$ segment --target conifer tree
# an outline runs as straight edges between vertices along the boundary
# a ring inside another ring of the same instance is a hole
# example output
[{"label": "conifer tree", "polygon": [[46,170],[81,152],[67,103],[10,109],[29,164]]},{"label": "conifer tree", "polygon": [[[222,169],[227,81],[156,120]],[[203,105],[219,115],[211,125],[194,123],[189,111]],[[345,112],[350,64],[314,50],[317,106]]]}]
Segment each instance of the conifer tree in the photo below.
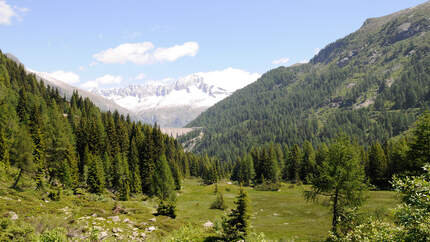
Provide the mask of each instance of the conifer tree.
[{"label": "conifer tree", "polygon": [[293,182],[298,182],[300,179],[300,169],[303,157],[302,151],[298,145],[296,144],[290,152],[288,168],[289,172],[289,180],[291,180]]},{"label": "conifer tree", "polygon": [[19,169],[19,173],[12,187],[12,188],[16,188],[21,178],[23,173],[28,173],[30,174],[34,172],[34,167],[32,154],[33,152],[33,146],[31,138],[29,133],[26,128],[21,126],[15,136],[11,150],[10,158],[11,164]]},{"label": "conifer tree", "polygon": [[422,168],[426,163],[430,163],[430,112],[427,112],[420,116],[413,130],[413,139],[410,145],[410,150],[408,153],[408,157],[410,164],[408,169],[410,175],[417,175],[422,173]]},{"label": "conifer tree", "polygon": [[232,241],[245,240],[248,234],[249,222],[249,203],[247,193],[241,188],[238,196],[235,202],[236,208],[232,209],[228,217],[224,217],[222,225],[223,229],[224,238],[228,241]]},{"label": "conifer tree", "polygon": [[139,160],[137,146],[135,138],[133,137],[130,143],[129,148],[128,157],[129,171],[131,176],[130,177],[130,188],[132,193],[140,193],[142,188],[141,181],[139,164]]},{"label": "conifer tree", "polygon": [[370,147],[369,156],[369,163],[368,172],[371,183],[381,188],[388,186],[388,180],[387,176],[388,168],[388,164],[386,156],[384,151],[382,147],[379,143],[380,142],[376,142]]},{"label": "conifer tree", "polygon": [[87,160],[88,158],[88,174],[87,183],[89,187],[89,191],[93,193],[97,193],[99,194],[103,192],[105,185],[105,181],[102,163],[101,159],[96,155],[93,155],[89,154]]},{"label": "conifer tree", "polygon": [[303,145],[303,157],[300,174],[300,179],[305,182],[307,181],[307,176],[314,173],[316,168],[316,157],[315,152],[312,145],[309,141],[305,141]]},{"label": "conifer tree", "polygon": [[351,143],[347,137],[344,136],[339,138],[329,146],[329,151],[326,159],[318,169],[318,176],[314,176],[310,177],[310,182],[312,186],[310,191],[305,191],[304,196],[309,200],[316,201],[319,196],[325,196],[330,198],[332,215],[332,232],[337,235],[338,231],[338,225],[341,213],[348,207],[357,207],[361,205],[365,198],[364,193],[367,189],[367,184],[365,180],[365,174],[364,167],[360,160],[360,156],[356,146]]},{"label": "conifer tree", "polygon": [[142,183],[142,192],[146,194],[153,195],[151,192],[151,188],[152,178],[154,174],[155,169],[154,150],[154,142],[152,138],[152,131],[149,126],[144,126],[144,139],[142,143],[140,143],[139,153],[139,157],[140,165],[139,163],[140,171],[140,176],[142,180],[141,185]]},{"label": "conifer tree", "polygon": [[156,195],[158,197],[162,200],[166,201],[166,200],[170,201],[174,200],[175,196],[174,189],[175,187],[173,178],[165,156],[163,154],[156,162],[155,171],[151,185],[152,194]]}]

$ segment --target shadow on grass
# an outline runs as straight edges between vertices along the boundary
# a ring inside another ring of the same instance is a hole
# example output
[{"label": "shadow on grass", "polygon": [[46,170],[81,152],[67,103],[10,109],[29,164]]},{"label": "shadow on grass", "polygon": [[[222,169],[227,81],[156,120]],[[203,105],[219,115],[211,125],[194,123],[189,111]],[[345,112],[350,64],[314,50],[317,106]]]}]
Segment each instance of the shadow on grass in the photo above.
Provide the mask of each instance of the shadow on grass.
[{"label": "shadow on grass", "polygon": [[225,241],[222,237],[214,236],[208,236],[210,237],[206,237],[204,241],[205,242],[214,242]]}]

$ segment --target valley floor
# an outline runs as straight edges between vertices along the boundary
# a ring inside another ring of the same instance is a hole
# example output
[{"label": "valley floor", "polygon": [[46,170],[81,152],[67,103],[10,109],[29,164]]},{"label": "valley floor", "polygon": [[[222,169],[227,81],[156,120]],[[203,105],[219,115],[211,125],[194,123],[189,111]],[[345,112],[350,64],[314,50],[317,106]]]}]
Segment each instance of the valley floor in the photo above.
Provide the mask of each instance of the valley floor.
[{"label": "valley floor", "polygon": [[[11,217],[16,213],[14,224],[24,223],[33,227],[36,233],[41,233],[46,230],[51,230],[56,227],[63,227],[72,240],[103,238],[107,240],[149,240],[158,241],[163,240],[170,241],[174,235],[177,240],[195,238],[199,241],[209,236],[217,237],[216,229],[205,228],[204,224],[209,221],[218,226],[225,211],[209,209],[211,203],[215,200],[214,185],[208,186],[200,185],[200,181],[196,179],[185,179],[183,189],[178,193],[177,210],[177,219],[172,219],[161,216],[157,217],[153,215],[157,205],[157,201],[143,197],[135,197],[132,201],[120,202],[113,201],[108,194],[100,196],[92,194],[72,195],[65,191],[60,201],[51,201],[45,193],[37,192],[32,189],[18,191],[6,188],[4,183],[0,185],[0,216],[7,216]],[[284,184],[279,192],[256,191],[251,188],[244,188],[248,191],[251,208],[251,230],[257,234],[263,233],[268,240],[278,240],[282,239],[300,241],[324,240],[330,227],[330,217],[329,208],[323,205],[328,201],[321,200],[319,204],[309,203],[304,200],[302,193],[305,186],[296,186],[289,184]],[[391,219],[390,209],[395,207],[398,202],[394,192],[382,191],[371,191],[362,211],[374,216],[381,216]],[[233,203],[240,187],[226,182],[220,182],[217,189],[222,192],[229,209],[233,207]]]}]

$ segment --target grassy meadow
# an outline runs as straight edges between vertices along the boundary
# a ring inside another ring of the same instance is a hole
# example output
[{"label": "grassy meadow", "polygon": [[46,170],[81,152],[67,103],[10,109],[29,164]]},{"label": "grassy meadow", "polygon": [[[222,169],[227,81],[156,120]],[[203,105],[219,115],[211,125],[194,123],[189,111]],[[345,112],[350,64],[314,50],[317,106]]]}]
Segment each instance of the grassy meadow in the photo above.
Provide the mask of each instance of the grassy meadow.
[{"label": "grassy meadow", "polygon": [[[53,201],[49,199],[47,192],[36,191],[30,188],[32,184],[22,184],[23,191],[9,189],[7,183],[0,183],[0,216],[8,216],[12,211],[19,216],[15,221],[18,225],[23,222],[32,226],[36,234],[59,227],[63,227],[71,240],[90,240],[100,237],[101,231],[106,232],[104,238],[108,241],[121,240],[125,241],[145,239],[152,241],[170,240],[173,236],[178,237],[177,241],[193,239],[203,241],[204,237],[217,236],[215,229],[205,229],[203,224],[210,220],[217,227],[226,211],[209,209],[211,203],[215,200],[214,185],[207,186],[201,185],[199,179],[186,179],[183,184],[183,188],[177,195],[177,218],[173,219],[163,216],[155,217],[153,214],[157,205],[157,201],[143,196],[134,198],[130,201],[115,203],[108,193],[100,196],[92,194],[73,195],[68,191],[64,191],[60,201]],[[318,204],[306,202],[303,197],[303,190],[305,186],[296,186],[284,183],[279,192],[259,191],[246,187],[251,203],[251,230],[257,234],[264,233],[266,240],[305,241],[316,241],[324,239],[330,227],[331,216],[325,200],[320,200]],[[396,207],[397,201],[395,192],[381,191],[371,191],[363,210],[371,216],[385,216],[390,219],[390,209]],[[234,207],[234,201],[239,189],[237,185],[226,182],[220,182],[217,189],[222,192],[229,209]],[[194,236],[184,237],[184,233],[194,233]],[[189,227],[191,231],[180,229],[185,227]],[[149,231],[151,227],[155,227],[155,231]],[[195,233],[202,234],[195,237]],[[113,217],[118,216],[119,220]]]}]

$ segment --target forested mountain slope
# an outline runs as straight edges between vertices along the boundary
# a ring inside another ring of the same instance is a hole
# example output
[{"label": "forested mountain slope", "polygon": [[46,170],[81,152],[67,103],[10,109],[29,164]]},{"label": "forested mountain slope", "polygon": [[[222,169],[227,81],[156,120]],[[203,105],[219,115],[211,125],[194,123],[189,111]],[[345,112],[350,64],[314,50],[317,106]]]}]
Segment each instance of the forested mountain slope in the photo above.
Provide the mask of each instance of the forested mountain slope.
[{"label": "forested mountain slope", "polygon": [[59,90],[52,87],[39,80],[34,74],[28,74],[23,65],[18,64],[0,52],[0,172],[9,171],[11,167],[19,171],[12,186],[14,188],[24,181],[34,183],[38,190],[53,187],[67,189],[85,189],[93,193],[103,193],[107,188],[115,194],[117,199],[127,200],[130,194],[141,194],[154,195],[165,199],[165,193],[180,189],[181,179],[188,176],[201,176],[206,170],[216,169],[221,176],[226,169],[205,157],[198,157],[190,153],[186,153],[178,142],[167,135],[162,134],[159,127],[131,121],[129,116],[125,117],[117,112],[103,112],[87,98],[82,98],[75,90],[69,100],[59,94]]},{"label": "forested mountain slope", "polygon": [[[370,143],[376,140],[383,141],[406,130],[423,110],[428,108],[430,97],[430,1],[424,4],[383,17],[368,19],[359,30],[325,47],[308,63],[289,67],[280,67],[266,73],[254,83],[240,90],[207,110],[186,127],[204,127],[204,137],[193,147],[195,152],[205,152],[227,159],[235,159],[237,154],[242,154],[254,145],[270,142],[291,144],[299,144],[307,140],[317,144],[334,136],[341,131],[355,138],[362,143]],[[183,142],[192,139],[199,134],[195,132],[181,138]]]},{"label": "forested mountain slope", "polygon": [[[39,72],[25,68],[26,72],[30,74],[34,74],[37,80],[41,81],[55,89],[58,89],[59,94],[66,97],[69,101],[75,91],[84,98],[88,98],[99,108],[103,111],[109,111],[113,112],[116,110],[121,114],[126,115],[130,115],[132,120],[138,120],[137,116],[129,110],[118,105],[112,101],[101,96],[70,85],[62,81],[56,79],[52,77],[47,73],[43,72]],[[17,57],[9,53],[6,53],[5,56],[12,60],[19,65],[25,66]]]}]

